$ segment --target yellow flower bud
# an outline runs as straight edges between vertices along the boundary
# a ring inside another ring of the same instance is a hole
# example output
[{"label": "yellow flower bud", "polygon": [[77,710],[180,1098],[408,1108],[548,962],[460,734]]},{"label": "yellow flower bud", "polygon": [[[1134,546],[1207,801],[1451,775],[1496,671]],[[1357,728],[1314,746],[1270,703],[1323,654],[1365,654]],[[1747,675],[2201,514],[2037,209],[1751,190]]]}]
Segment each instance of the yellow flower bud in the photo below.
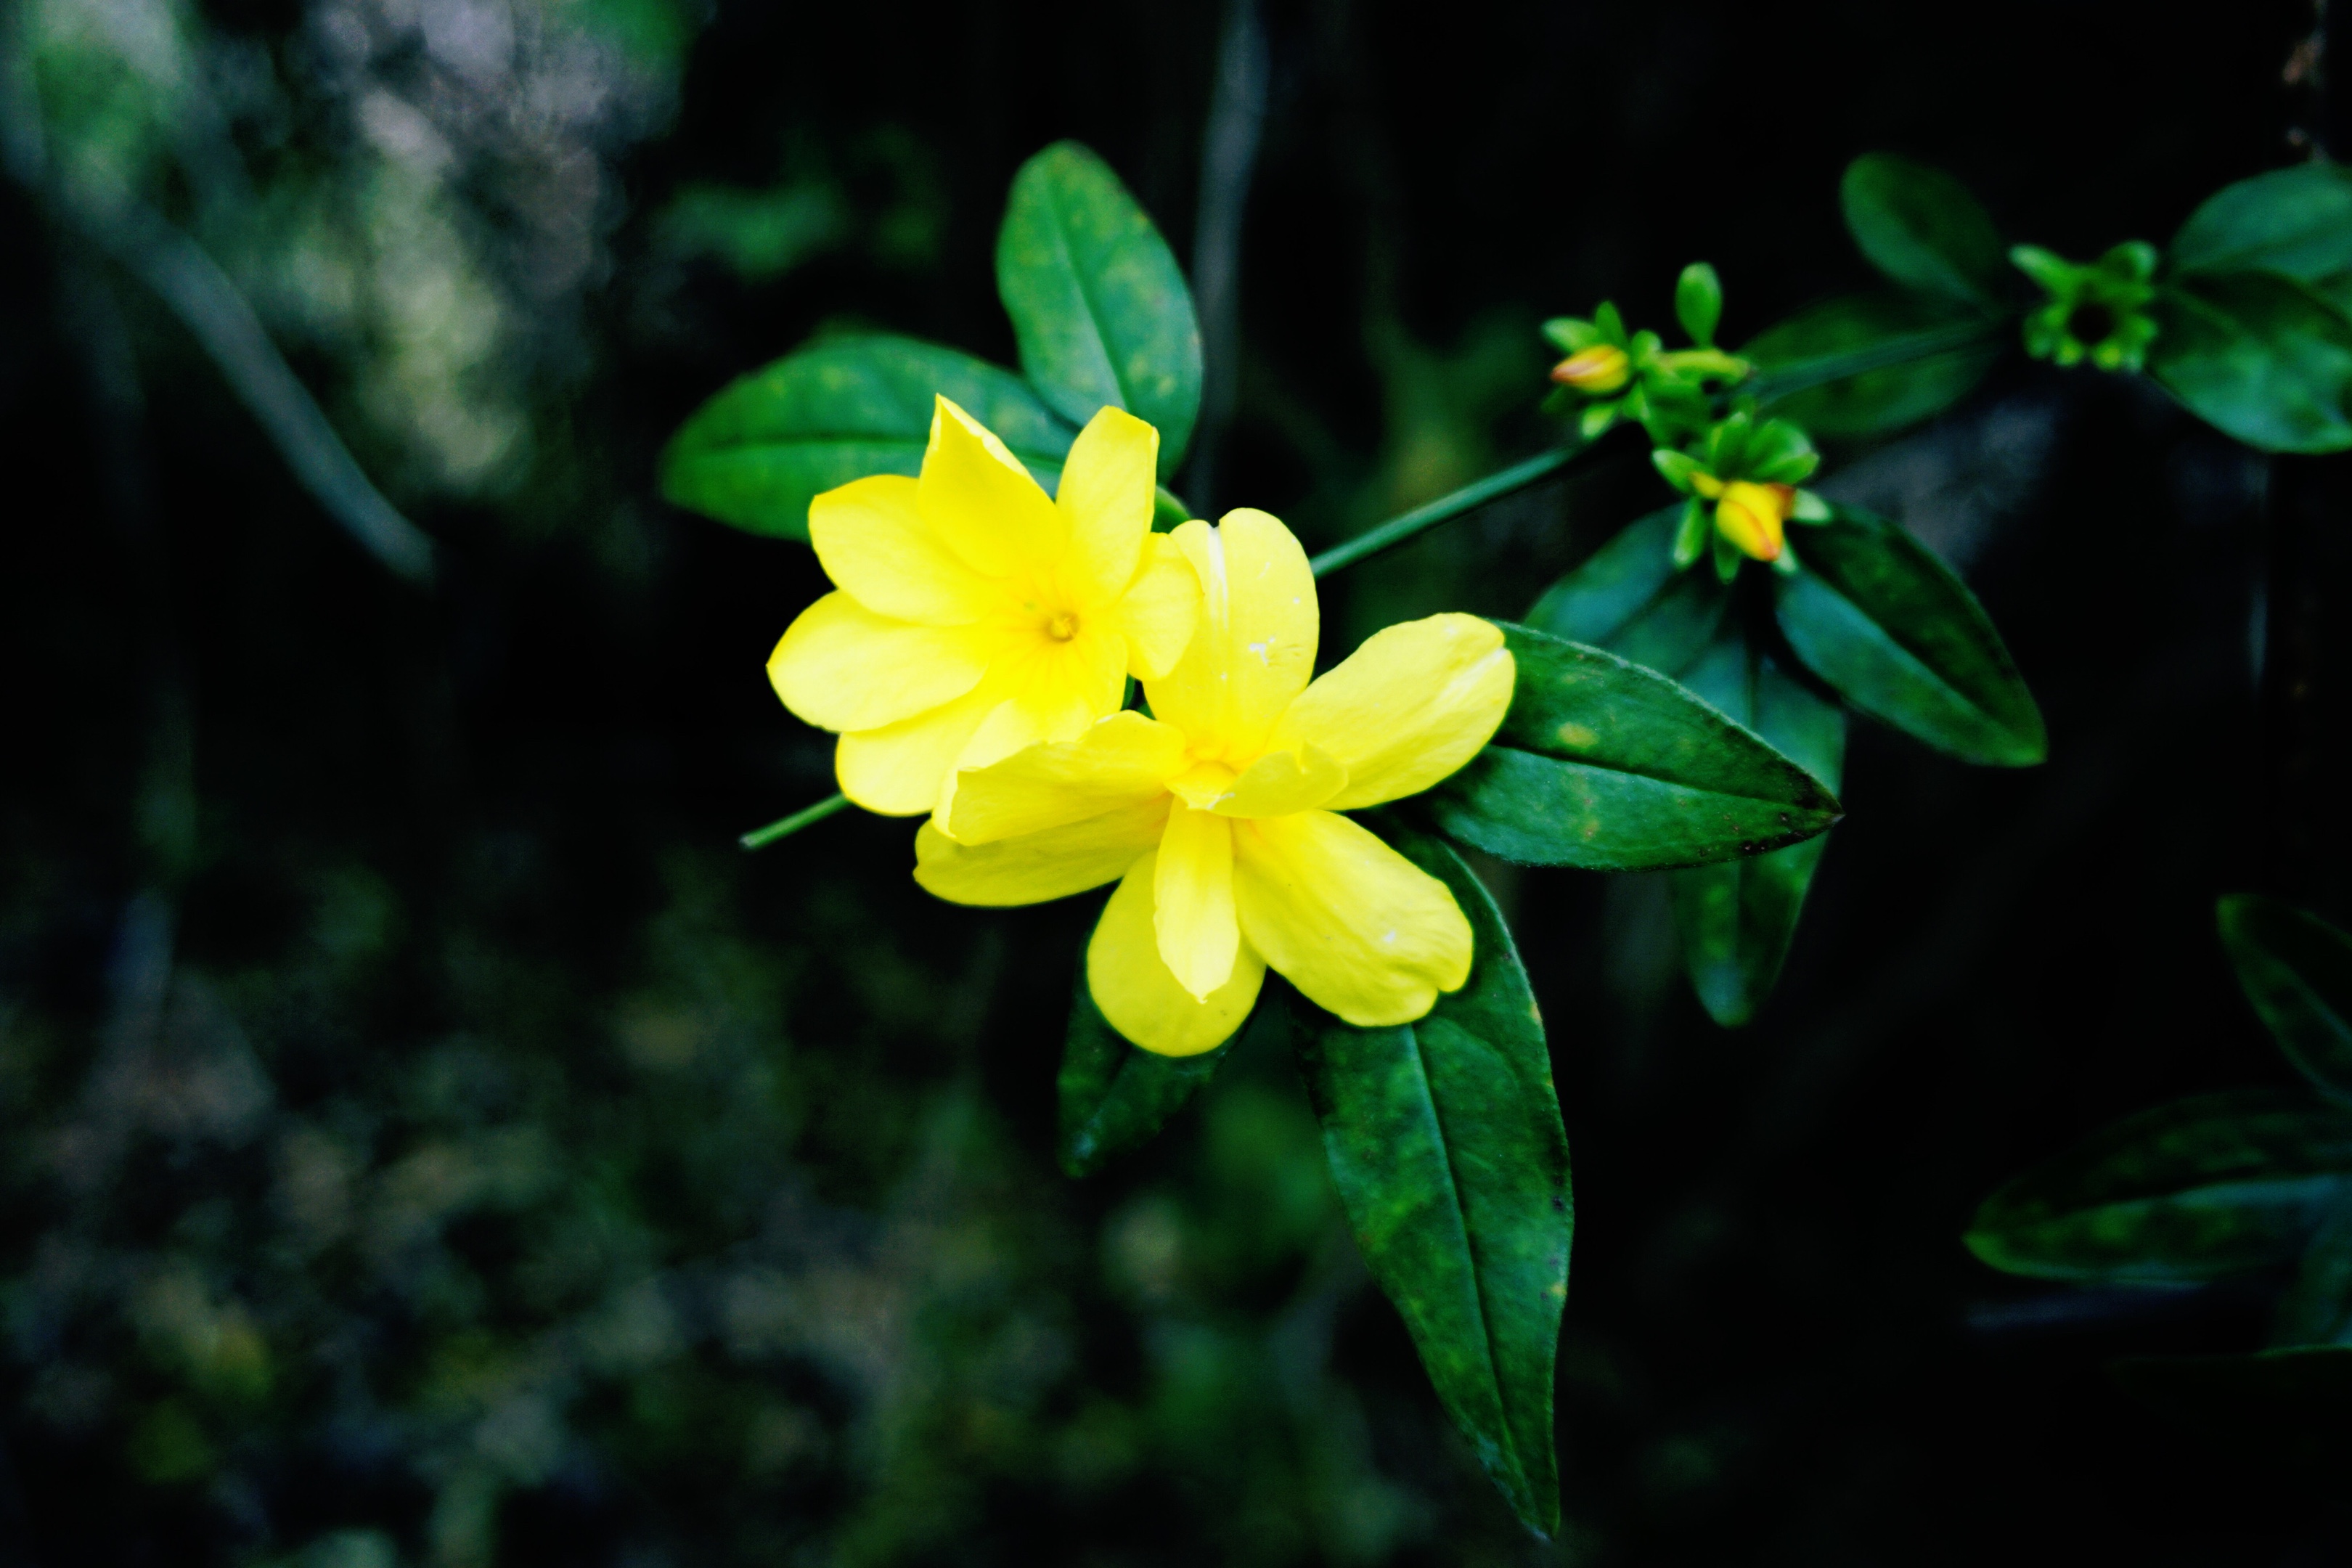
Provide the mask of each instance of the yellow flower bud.
[{"label": "yellow flower bud", "polygon": [[1794,506],[1795,491],[1792,486],[1738,480],[1726,484],[1714,518],[1718,531],[1744,554],[1765,563],[1776,560],[1783,551],[1783,526]]},{"label": "yellow flower bud", "polygon": [[1591,395],[1604,395],[1621,389],[1629,380],[1630,362],[1625,351],[1612,344],[1599,344],[1578,353],[1556,365],[1549,374],[1552,381]]}]

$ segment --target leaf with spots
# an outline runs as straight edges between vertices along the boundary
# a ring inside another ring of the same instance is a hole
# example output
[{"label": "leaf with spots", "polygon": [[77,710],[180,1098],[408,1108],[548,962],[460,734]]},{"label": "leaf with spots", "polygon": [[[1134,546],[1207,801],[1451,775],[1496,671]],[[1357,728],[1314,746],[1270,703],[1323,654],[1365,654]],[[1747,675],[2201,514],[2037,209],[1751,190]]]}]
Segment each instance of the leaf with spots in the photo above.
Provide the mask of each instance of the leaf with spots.
[{"label": "leaf with spots", "polygon": [[1202,346],[1192,297],[1175,258],[1144,211],[1099,157],[1077,142],[1063,142],[1045,148],[1024,164],[1014,178],[997,246],[996,267],[1000,295],[1014,326],[1022,370],[1062,417],[1082,426],[1105,405],[1120,407],[1159,427],[1160,477],[1172,473],[1190,443],[1201,397]]},{"label": "leaf with spots", "polygon": [[2302,1092],[2263,1088],[2191,1098],[2133,1115],[2010,1183],[1982,1204],[1964,1240],[1981,1260],[2002,1271],[2040,1278],[2116,1283],[2183,1283],[2274,1267],[2294,1258],[2352,1184],[2352,1111]]},{"label": "leaf with spots", "polygon": [[1806,770],[1675,682],[1612,654],[1522,626],[1502,624],[1518,668],[1511,707],[1489,747],[1426,797],[1439,826],[1456,840],[1511,860],[1608,870],[1657,868],[1702,864],[1772,850],[1822,833],[1843,813],[1835,796]]},{"label": "leaf with spots", "polygon": [[1417,1023],[1384,1028],[1356,1028],[1301,1005],[1297,1052],[1340,1197],[1360,1252],[1406,1324],[1442,1404],[1523,1523],[1544,1535],[1559,1529],[1559,1482],[1553,1435],[1554,1373],[1573,1226],[1569,1153],[1543,1029],[1525,971],[1497,908],[1461,858],[1436,838],[1390,828],[1399,851],[1448,886],[1473,927],[1476,956],[1466,984]]}]

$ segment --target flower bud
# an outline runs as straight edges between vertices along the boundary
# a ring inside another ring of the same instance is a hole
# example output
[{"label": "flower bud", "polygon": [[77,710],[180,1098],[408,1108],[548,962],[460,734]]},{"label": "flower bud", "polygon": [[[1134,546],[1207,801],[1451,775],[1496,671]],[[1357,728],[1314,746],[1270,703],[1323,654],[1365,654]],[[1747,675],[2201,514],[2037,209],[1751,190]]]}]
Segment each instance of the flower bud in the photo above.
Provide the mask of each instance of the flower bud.
[{"label": "flower bud", "polygon": [[1604,395],[1620,390],[1629,379],[1630,361],[1624,349],[1607,343],[1591,346],[1559,363],[1550,373],[1551,380],[1590,395]]},{"label": "flower bud", "polygon": [[1764,562],[1775,561],[1782,552],[1784,524],[1794,507],[1795,489],[1787,485],[1736,480],[1726,485],[1716,510],[1716,527],[1722,536],[1747,556]]}]

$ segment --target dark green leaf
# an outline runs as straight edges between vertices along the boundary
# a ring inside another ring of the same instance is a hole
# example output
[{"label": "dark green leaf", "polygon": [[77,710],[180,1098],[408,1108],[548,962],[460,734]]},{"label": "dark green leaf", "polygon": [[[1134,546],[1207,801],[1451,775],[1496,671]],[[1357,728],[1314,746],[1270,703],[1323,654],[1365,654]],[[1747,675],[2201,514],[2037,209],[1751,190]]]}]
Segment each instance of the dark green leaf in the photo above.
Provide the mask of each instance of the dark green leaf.
[{"label": "dark green leaf", "polygon": [[[1673,904],[1688,974],[1701,1002],[1717,1024],[1731,1028],[1749,1021],[1777,980],[1827,837],[1826,834],[1756,857],[1673,872]],[[1780,665],[1739,626],[1727,627],[1680,679],[1687,688],[1748,728],[1833,791],[1840,784],[1846,723],[1842,708]]]},{"label": "dark green leaf", "polygon": [[1801,570],[1775,579],[1776,610],[1782,631],[1799,658],[1859,710],[1967,762],[2014,767],[2040,763],[2047,752],[2042,718],[1988,616],[1959,579],[1903,528],[1868,514],[1843,508],[1832,521],[1799,530],[1793,541]]},{"label": "dark green leaf", "polygon": [[2166,1415],[2225,1441],[2241,1453],[2282,1454],[2327,1464],[2332,1476],[2352,1445],[2352,1348],[2328,1346],[2270,1350],[2247,1354],[2182,1357],[2133,1357],[2113,1363],[2109,1372],[2118,1387]]},{"label": "dark green leaf", "polygon": [[1012,187],[995,255],[999,291],[1015,330],[1022,368],[1051,405],[1066,418],[1081,426],[1105,405],[1121,407],[1159,427],[1160,470],[1163,478],[1181,460],[1193,429],[1201,394],[1202,348],[1192,301],[1176,260],[1143,210],[1099,157],[1075,142],[1062,142],[1045,149],[1022,166]]},{"label": "dark green leaf", "polygon": [[1988,314],[2000,311],[2008,275],[2003,247],[1991,220],[1967,188],[1948,174],[1889,154],[1872,153],[1850,163],[1841,183],[1841,198],[1848,228],[1865,258],[1887,278],[1906,289],[1965,304]]},{"label": "dark green leaf", "polygon": [[2203,1280],[2283,1263],[2295,1257],[2352,1177],[2352,1113],[2295,1091],[2259,1089],[2194,1098],[2131,1116],[2006,1185],[1981,1205],[1965,1242],[1984,1262],[2010,1273],[2086,1281],[2161,1283]]},{"label": "dark green leaf", "polygon": [[1057,1079],[1060,1162],[1066,1174],[1076,1178],[1092,1174],[1110,1160],[1147,1143],[1215,1072],[1230,1050],[1232,1042],[1194,1057],[1169,1057],[1141,1050],[1118,1035],[1102,1016],[1090,994],[1082,962],[1069,1014],[1063,1060]]},{"label": "dark green leaf", "polygon": [[1297,1033],[1298,1058],[1342,1204],[1365,1261],[1404,1320],[1443,1405],[1524,1524],[1547,1535],[1558,1530],[1559,1504],[1552,1410],[1555,1363],[1573,1226],[1568,1150],[1541,1023],[1522,964],[1494,902],[1462,861],[1438,840],[1400,830],[1396,847],[1449,887],[1473,927],[1476,957],[1468,982],[1415,1025],[1361,1029],[1319,1015]]},{"label": "dark green leaf", "polygon": [[2352,303],[2352,173],[2336,163],[2305,163],[2242,180],[2215,194],[2192,213],[2173,239],[2168,258],[2178,273],[2265,271],[2287,276],[2309,286],[2340,310]]},{"label": "dark green leaf", "polygon": [[2226,434],[2265,451],[2325,453],[2352,447],[2352,323],[2307,287],[2282,276],[2251,272],[2185,276],[2167,286],[2154,307],[2159,332],[2147,351],[2147,368],[2183,405]]},{"label": "dark green leaf", "polygon": [[1682,509],[1678,504],[1635,521],[1547,591],[1527,616],[1528,625],[1562,639],[1599,647],[1632,662],[1671,676],[1706,646],[1722,619],[1729,595],[1710,573],[1675,569],[1670,555]]},{"label": "dark green leaf", "polygon": [[2272,1342],[2274,1347],[2352,1342],[2352,1198],[2340,1197],[2305,1250],[2294,1279],[2278,1302]]},{"label": "dark green leaf", "polygon": [[1619,871],[1691,865],[1776,848],[1821,833],[1841,814],[1837,801],[1811,775],[1671,680],[1608,653],[1509,624],[1502,625],[1518,669],[1511,707],[1491,745],[1426,797],[1444,831],[1489,853],[1526,862]]},{"label": "dark green leaf", "polygon": [[2352,1099],[2352,938],[2328,922],[2281,901],[2256,894],[2221,899],[2216,911],[2221,937],[2248,998],[2291,1062],[2325,1092]]},{"label": "dark green leaf", "polygon": [[[1739,351],[1759,368],[1765,407],[1820,436],[1858,437],[1884,435],[1931,417],[1954,404],[1979,383],[2000,353],[2004,340],[1977,330],[1978,318],[1958,315],[1950,305],[1913,296],[1877,294],[1834,298],[1769,330]],[[1774,381],[1806,384],[1776,396]],[[1868,368],[1812,380],[1848,364]]]},{"label": "dark green leaf", "polygon": [[901,337],[877,335],[821,341],[738,380],[708,400],[677,432],[662,457],[660,487],[667,500],[754,533],[806,540],[808,503],[816,494],[869,474],[919,473],[938,394],[950,398],[998,435],[1050,492],[1075,432],[1045,407],[1020,377],[951,349]]}]

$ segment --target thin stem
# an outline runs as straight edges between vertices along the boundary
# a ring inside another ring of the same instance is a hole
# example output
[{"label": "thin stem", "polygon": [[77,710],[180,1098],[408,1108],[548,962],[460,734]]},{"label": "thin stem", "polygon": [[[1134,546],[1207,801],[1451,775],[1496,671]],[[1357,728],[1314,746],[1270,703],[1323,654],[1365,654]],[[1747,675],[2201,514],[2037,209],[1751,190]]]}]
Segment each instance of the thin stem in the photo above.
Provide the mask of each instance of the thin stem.
[{"label": "thin stem", "polygon": [[743,850],[751,851],[762,848],[839,812],[850,804],[845,795],[837,793],[787,816],[740,836],[739,841]]},{"label": "thin stem", "polygon": [[1991,343],[2009,324],[2004,321],[1962,322],[1885,340],[1862,349],[1793,362],[1762,374],[1742,389],[1765,401],[1892,366]]},{"label": "thin stem", "polygon": [[1401,544],[1433,527],[1531,485],[1559,470],[1584,447],[1580,441],[1539,454],[1377,526],[1310,559],[1311,574],[1319,579]]}]

